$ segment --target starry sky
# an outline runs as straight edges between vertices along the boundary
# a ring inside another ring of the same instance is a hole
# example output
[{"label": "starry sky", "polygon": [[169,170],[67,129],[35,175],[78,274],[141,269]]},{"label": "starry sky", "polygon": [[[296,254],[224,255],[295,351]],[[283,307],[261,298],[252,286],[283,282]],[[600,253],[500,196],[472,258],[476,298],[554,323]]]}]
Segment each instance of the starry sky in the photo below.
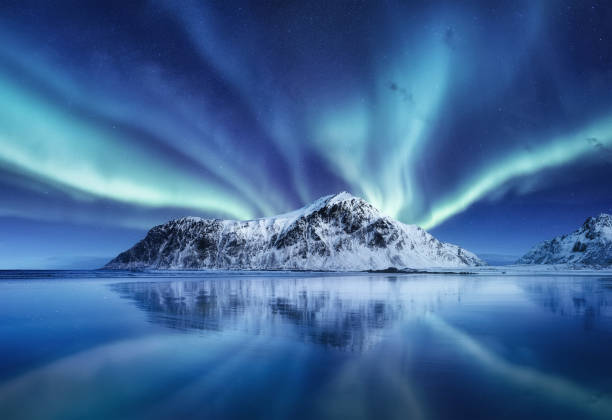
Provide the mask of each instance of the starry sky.
[{"label": "starry sky", "polygon": [[519,256],[537,242],[576,229],[586,217],[612,211],[612,5],[602,1],[248,1],[47,1],[4,0],[0,5],[0,268],[94,268],[139,240],[151,226],[185,215],[245,219],[277,214],[295,209],[321,196],[345,190],[367,200],[393,218],[424,227],[441,240],[453,242],[494,261]]}]

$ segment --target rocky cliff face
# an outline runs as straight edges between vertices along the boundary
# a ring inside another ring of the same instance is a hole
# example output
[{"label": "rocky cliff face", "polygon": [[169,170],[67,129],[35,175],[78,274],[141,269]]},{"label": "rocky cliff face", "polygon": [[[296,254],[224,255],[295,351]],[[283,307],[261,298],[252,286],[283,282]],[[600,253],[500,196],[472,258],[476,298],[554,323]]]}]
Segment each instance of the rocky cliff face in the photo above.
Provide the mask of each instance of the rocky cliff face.
[{"label": "rocky cliff face", "polygon": [[540,243],[533,248],[518,261],[519,264],[560,264],[583,265],[599,267],[607,267],[612,266],[612,215],[602,214],[597,217],[589,217],[579,229],[572,233],[559,236],[551,240]]},{"label": "rocky cliff face", "polygon": [[143,240],[108,263],[104,268],[117,269],[243,269],[265,270],[269,269],[292,270],[357,270],[384,269],[389,267],[414,268],[471,266],[484,264],[476,255],[457,246],[441,242],[419,227],[401,223],[383,215],[366,201],[344,192],[339,194],[324,197],[301,209],[279,216],[246,221],[218,220],[189,217],[176,220],[152,228]]}]

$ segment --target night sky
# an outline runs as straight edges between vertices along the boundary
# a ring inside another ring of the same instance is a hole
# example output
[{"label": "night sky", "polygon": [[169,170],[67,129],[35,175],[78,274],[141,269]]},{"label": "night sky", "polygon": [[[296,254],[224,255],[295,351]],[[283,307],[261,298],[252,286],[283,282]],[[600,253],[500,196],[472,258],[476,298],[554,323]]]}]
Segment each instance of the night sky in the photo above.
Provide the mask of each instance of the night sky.
[{"label": "night sky", "polygon": [[0,7],[0,268],[95,268],[142,237],[151,226],[185,215],[246,219],[288,212],[321,196],[345,190],[362,197],[400,221],[422,225],[441,240],[453,242],[479,254],[519,256],[537,242],[576,229],[586,217],[612,211],[612,3],[601,1],[218,1],[1,1]]}]

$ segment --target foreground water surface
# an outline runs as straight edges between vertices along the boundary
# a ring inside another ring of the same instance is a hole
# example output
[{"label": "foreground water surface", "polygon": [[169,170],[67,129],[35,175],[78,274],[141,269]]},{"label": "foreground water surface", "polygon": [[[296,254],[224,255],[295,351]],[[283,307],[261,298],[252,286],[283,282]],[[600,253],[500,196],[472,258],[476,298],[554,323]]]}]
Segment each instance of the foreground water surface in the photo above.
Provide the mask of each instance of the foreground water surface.
[{"label": "foreground water surface", "polygon": [[505,276],[276,273],[198,273],[0,272],[0,419],[71,419],[264,418],[447,419],[454,418],[612,418],[612,278],[603,276]]}]

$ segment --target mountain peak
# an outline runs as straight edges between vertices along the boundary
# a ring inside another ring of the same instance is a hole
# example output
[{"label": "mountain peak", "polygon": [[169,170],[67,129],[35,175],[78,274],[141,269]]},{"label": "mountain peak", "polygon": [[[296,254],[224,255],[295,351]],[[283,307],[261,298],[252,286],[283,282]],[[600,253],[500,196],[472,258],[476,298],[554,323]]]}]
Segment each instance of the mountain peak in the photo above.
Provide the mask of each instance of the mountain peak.
[{"label": "mountain peak", "polygon": [[306,217],[311,214],[318,212],[325,208],[329,210],[334,209],[334,213],[339,212],[349,212],[360,211],[362,214],[365,210],[367,213],[379,215],[380,211],[364,200],[345,191],[338,192],[340,193],[323,196],[315,200],[311,203],[293,211],[275,216],[267,217],[262,220],[285,220],[291,223],[301,217]]},{"label": "mountain peak", "polygon": [[369,204],[364,200],[349,193],[345,191],[341,191],[341,192],[334,194],[324,196],[317,199],[310,204],[306,206],[306,208],[320,206],[331,206],[335,204],[347,202],[353,202],[361,204]]},{"label": "mountain peak", "polygon": [[606,229],[612,229],[612,217],[610,214],[602,213],[596,217],[588,217],[583,224],[583,228],[589,230]]},{"label": "mountain peak", "polygon": [[329,204],[335,204],[333,203],[348,201],[353,200],[357,200],[365,202],[366,201],[362,199],[353,195],[346,191],[342,191],[325,197],[323,198],[327,198],[328,205]]},{"label": "mountain peak", "polygon": [[379,213],[380,211],[371,204],[365,200],[359,197],[353,195],[345,191],[343,191],[336,194],[327,197],[326,204],[327,206],[342,205],[348,205],[354,207],[366,207],[372,211]]}]

